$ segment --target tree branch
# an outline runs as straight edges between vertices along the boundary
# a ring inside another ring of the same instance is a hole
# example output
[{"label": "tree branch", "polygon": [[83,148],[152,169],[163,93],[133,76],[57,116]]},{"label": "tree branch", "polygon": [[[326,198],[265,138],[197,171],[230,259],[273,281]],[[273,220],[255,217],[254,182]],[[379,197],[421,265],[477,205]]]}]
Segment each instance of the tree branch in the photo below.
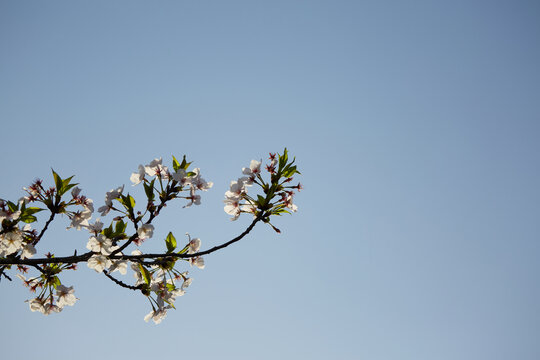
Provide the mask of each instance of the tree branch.
[{"label": "tree branch", "polygon": [[[241,234],[230,240],[224,243],[211,248],[207,250],[191,254],[183,253],[185,254],[171,253],[152,254],[130,255],[111,254],[107,257],[110,259],[119,259],[136,260],[162,258],[193,258],[209,254],[226,247],[242,239],[253,229],[257,222],[261,221],[266,214],[262,213],[252,221],[252,223]],[[32,259],[16,259],[0,258],[0,265],[31,265],[29,266],[58,263],[76,263],[88,261],[95,253],[91,251],[83,254],[63,257],[42,258]]]},{"label": "tree branch", "polygon": [[135,290],[140,290],[141,288],[141,286],[132,286],[125,283],[115,278],[109,274],[107,270],[105,270],[104,269],[103,274],[115,283],[120,286],[128,289]]}]

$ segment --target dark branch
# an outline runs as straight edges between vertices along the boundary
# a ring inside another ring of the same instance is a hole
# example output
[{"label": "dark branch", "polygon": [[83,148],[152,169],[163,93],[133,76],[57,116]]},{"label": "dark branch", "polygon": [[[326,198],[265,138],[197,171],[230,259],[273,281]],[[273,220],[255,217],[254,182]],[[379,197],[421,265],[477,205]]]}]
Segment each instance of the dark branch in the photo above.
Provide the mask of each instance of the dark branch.
[{"label": "dark branch", "polygon": [[53,211],[51,211],[51,215],[47,221],[46,221],[45,225],[38,236],[37,237],[33,245],[35,246],[41,239],[44,234],[48,228],[49,224],[53,221],[56,213]]},{"label": "dark branch", "polygon": [[[128,255],[124,255],[111,253],[107,258],[114,259],[124,259],[138,261],[144,259],[167,258],[193,258],[209,254],[226,247],[242,239],[253,229],[257,222],[261,221],[266,214],[262,213],[257,217],[256,217],[248,227],[239,235],[229,241],[211,248],[207,250],[191,254],[166,253],[156,254]],[[16,259],[0,258],[0,265],[38,265],[58,263],[77,263],[87,261],[95,253],[91,251],[83,254],[63,257],[42,258],[32,259]]]},{"label": "dark branch", "polygon": [[133,290],[140,290],[141,288],[141,286],[132,286],[125,283],[115,278],[109,274],[107,270],[105,270],[104,269],[103,274],[118,285],[125,288]]}]

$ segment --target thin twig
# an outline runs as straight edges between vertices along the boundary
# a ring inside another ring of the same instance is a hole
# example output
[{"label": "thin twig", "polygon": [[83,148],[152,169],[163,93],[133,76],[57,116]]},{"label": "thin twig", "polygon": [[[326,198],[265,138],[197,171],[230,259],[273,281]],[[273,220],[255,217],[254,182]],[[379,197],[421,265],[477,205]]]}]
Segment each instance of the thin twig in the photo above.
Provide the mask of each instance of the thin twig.
[{"label": "thin twig", "polygon": [[53,221],[56,213],[53,211],[51,211],[51,215],[47,221],[46,221],[45,225],[38,236],[37,237],[33,244],[35,246],[41,239],[45,232],[48,228],[49,224]]},{"label": "thin twig", "polygon": [[104,269],[103,274],[118,285],[125,288],[133,290],[140,290],[141,288],[141,286],[132,286],[125,283],[115,278],[109,274],[107,270],[105,270]]}]

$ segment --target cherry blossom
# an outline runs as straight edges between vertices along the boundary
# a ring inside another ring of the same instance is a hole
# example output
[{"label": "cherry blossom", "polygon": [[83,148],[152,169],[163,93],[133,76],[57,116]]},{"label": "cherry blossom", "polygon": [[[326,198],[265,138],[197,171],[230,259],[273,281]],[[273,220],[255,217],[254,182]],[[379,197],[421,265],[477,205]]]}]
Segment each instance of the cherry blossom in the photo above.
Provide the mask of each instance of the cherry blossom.
[{"label": "cherry blossom", "polygon": [[67,305],[72,307],[75,303],[77,299],[74,294],[73,286],[69,287],[67,287],[63,285],[58,285],[56,289],[57,301],[57,305],[61,308]]},{"label": "cherry blossom", "polygon": [[96,272],[100,273],[104,270],[108,268],[112,265],[112,263],[110,259],[104,255],[94,255],[88,260],[87,265],[88,267],[95,270]]},{"label": "cherry blossom", "polygon": [[108,239],[105,235],[101,234],[96,235],[98,236],[92,236],[89,240],[86,247],[88,250],[105,255],[108,255],[117,248],[112,246],[112,240]]},{"label": "cherry blossom", "polygon": [[143,165],[139,165],[138,168],[138,172],[134,173],[130,176],[130,181],[133,182],[133,186],[137,185],[138,184],[144,180],[145,173],[145,168]]},{"label": "cherry blossom", "polygon": [[189,258],[189,261],[192,266],[195,266],[199,268],[200,269],[204,269],[205,265],[203,257],[197,256],[199,257],[195,257]]},{"label": "cherry blossom", "polygon": [[153,235],[154,226],[150,224],[142,224],[137,231],[138,237],[138,238],[142,240],[147,239],[152,237]]},{"label": "cherry blossom", "polygon": [[151,177],[154,176],[165,179],[169,177],[169,172],[167,167],[162,165],[162,158],[157,159],[157,158],[144,167],[144,168],[147,175]]}]

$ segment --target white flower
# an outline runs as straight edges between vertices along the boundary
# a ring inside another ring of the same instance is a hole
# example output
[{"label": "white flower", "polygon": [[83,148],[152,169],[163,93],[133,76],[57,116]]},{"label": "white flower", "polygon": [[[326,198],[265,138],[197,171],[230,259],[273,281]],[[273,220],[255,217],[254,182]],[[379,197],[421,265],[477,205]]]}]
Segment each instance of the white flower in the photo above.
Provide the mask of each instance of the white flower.
[{"label": "white flower", "polygon": [[21,255],[21,259],[26,259],[30,258],[37,253],[33,245],[28,243],[24,247]]},{"label": "white flower", "polygon": [[201,204],[201,199],[200,195],[196,195],[195,192],[195,188],[192,186],[190,190],[190,196],[185,198],[191,201],[190,202],[184,206],[183,207],[183,208],[190,207],[192,204],[199,205]]},{"label": "white flower", "polygon": [[0,225],[4,219],[8,220],[9,221],[14,221],[18,219],[21,213],[21,211],[18,211],[12,212],[8,210],[9,211],[4,211],[0,210]]},{"label": "white flower", "polygon": [[153,177],[151,176],[156,176],[159,178],[164,178],[166,179],[169,175],[168,169],[167,167],[162,165],[162,158],[157,159],[157,158],[144,167],[144,168],[147,175]]},{"label": "white flower", "polygon": [[239,199],[231,198],[226,198],[224,201],[226,205],[224,206],[224,210],[227,214],[232,215],[234,217],[230,220],[235,220],[239,217],[241,212],[240,209],[240,201]]},{"label": "white flower", "polygon": [[88,209],[81,211],[74,212],[71,218],[72,222],[71,222],[70,226],[67,227],[67,229],[74,227],[78,230],[79,230],[83,227],[87,227],[89,225],[88,221],[91,217],[92,215],[92,211]]},{"label": "white flower", "polygon": [[61,308],[67,305],[72,306],[74,305],[77,299],[74,294],[74,290],[72,286],[68,288],[68,287],[62,285],[58,285],[56,289],[57,301],[57,305]]},{"label": "white flower", "polygon": [[230,190],[228,190],[224,195],[228,198],[234,199],[238,199],[246,192],[245,185],[245,180],[248,178],[240,178],[236,181],[231,181],[230,186]]},{"label": "white flower", "polygon": [[38,297],[35,298],[27,301],[29,304],[30,310],[33,312],[38,311],[42,313],[45,313],[45,300]]},{"label": "white flower", "polygon": [[105,201],[105,205],[99,208],[98,210],[101,214],[101,216],[105,216],[109,213],[113,206],[112,204],[112,200],[119,198],[122,194],[124,187],[124,185],[121,186],[115,189],[111,189],[110,191],[106,193]]},{"label": "white flower", "polygon": [[132,181],[134,186],[138,184],[143,181],[145,174],[145,168],[143,165],[139,165],[138,168],[138,172],[132,173],[131,178],[130,176],[130,181]]},{"label": "white flower", "polygon": [[298,205],[293,204],[293,196],[289,194],[285,199],[284,202],[285,205],[294,212],[297,212],[298,207],[296,206]]},{"label": "white flower", "polygon": [[103,224],[100,220],[99,218],[93,223],[89,223],[89,224],[87,227],[90,233],[94,233],[96,235],[101,232],[102,228],[103,228]]},{"label": "white flower", "polygon": [[151,238],[153,235],[154,226],[150,224],[143,224],[137,229],[138,238],[142,240],[144,239]]},{"label": "white flower", "polygon": [[109,267],[109,272],[119,271],[122,275],[125,275],[127,272],[127,260],[120,260],[113,262],[110,268]]},{"label": "white flower", "polygon": [[153,320],[155,324],[159,324],[166,316],[167,310],[171,308],[171,307],[172,306],[168,305],[167,306],[158,308],[157,310],[153,310],[148,314],[144,317],[144,321],[147,322],[151,319]]},{"label": "white flower", "polygon": [[183,289],[184,289],[190,286],[192,282],[192,279],[190,278],[185,278],[185,279],[181,287]]},{"label": "white flower", "polygon": [[124,187],[124,185],[122,185],[115,189],[111,189],[110,191],[106,193],[106,196],[105,201],[111,201],[120,197],[122,194]]},{"label": "white flower", "polygon": [[178,169],[173,175],[172,173],[172,178],[176,181],[182,186],[185,186],[191,183],[192,177],[187,177],[187,174],[186,170],[182,169]]},{"label": "white flower", "polygon": [[90,237],[86,247],[87,249],[97,253],[100,253],[104,255],[108,255],[117,248],[112,245],[112,240],[107,238],[104,234],[98,234],[97,237],[95,236]]},{"label": "white flower", "polygon": [[196,190],[201,190],[206,191],[212,187],[213,186],[213,182],[208,182],[200,176],[200,168],[196,168],[192,171],[196,174],[192,177],[191,183]]},{"label": "white flower", "polygon": [[255,179],[256,176],[261,173],[260,167],[262,162],[260,161],[252,160],[249,168],[243,168],[242,170],[243,174],[247,175],[248,177],[246,181],[246,185],[251,185]]},{"label": "white flower", "polygon": [[82,190],[78,187],[76,186],[72,189],[71,193],[73,198],[77,198],[79,195],[81,191]]},{"label": "white flower", "polygon": [[2,249],[5,253],[7,255],[14,253],[20,250],[23,246],[23,238],[19,229],[14,229],[16,230],[0,235],[0,244],[2,247]]},{"label": "white flower", "polygon": [[87,263],[88,267],[95,270],[95,271],[100,273],[107,268],[109,268],[112,264],[111,260],[106,257],[107,256],[101,255],[93,255],[88,261]]},{"label": "white flower", "polygon": [[201,240],[198,238],[193,238],[195,239],[191,239],[189,243],[188,254],[192,254],[198,252],[200,248],[201,244]]},{"label": "white flower", "polygon": [[200,269],[204,269],[205,266],[203,257],[202,257],[198,256],[200,257],[193,257],[189,259],[190,262],[192,266],[195,266],[199,268]]},{"label": "white flower", "polygon": [[51,303],[52,302],[48,302],[44,305],[44,309],[43,313],[44,315],[48,315],[52,313],[52,312],[56,312],[58,313],[62,311],[62,308],[56,305]]}]

